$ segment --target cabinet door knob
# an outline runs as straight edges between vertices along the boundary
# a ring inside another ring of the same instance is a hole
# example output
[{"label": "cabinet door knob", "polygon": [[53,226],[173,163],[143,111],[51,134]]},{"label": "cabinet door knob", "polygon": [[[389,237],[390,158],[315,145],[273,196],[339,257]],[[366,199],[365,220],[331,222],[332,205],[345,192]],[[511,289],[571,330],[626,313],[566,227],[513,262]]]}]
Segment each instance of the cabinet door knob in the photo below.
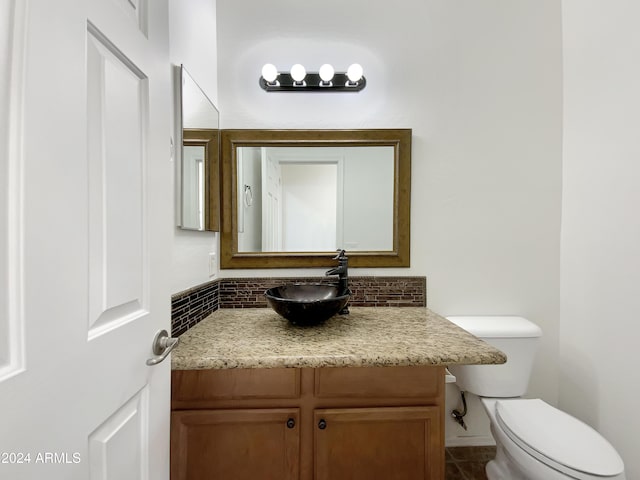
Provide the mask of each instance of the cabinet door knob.
[{"label": "cabinet door knob", "polygon": [[318,427],[319,429],[323,430],[327,427],[326,422],[324,419],[320,419],[318,423]]},{"label": "cabinet door knob", "polygon": [[286,423],[287,427],[290,428],[290,429],[295,427],[295,423],[296,423],[294,419],[293,418],[289,418]]}]

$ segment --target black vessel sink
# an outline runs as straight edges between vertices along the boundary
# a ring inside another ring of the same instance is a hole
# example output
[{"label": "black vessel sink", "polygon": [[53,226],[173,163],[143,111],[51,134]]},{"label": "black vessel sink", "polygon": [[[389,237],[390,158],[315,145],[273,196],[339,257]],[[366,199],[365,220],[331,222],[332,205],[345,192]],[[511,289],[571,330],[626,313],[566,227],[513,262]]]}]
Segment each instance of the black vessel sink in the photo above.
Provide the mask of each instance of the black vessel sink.
[{"label": "black vessel sink", "polygon": [[338,313],[345,307],[350,297],[350,291],[341,292],[337,286],[324,284],[289,284],[268,289],[265,293],[267,302],[272,309],[292,323],[298,325],[317,325]]}]

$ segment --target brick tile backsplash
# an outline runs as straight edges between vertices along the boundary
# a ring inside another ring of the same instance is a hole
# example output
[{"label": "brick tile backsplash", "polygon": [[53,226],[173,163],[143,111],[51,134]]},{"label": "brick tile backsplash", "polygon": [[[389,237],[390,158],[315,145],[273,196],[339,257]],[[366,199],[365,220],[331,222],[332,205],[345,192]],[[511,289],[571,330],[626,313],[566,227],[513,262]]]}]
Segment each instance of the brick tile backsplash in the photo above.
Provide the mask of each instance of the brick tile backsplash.
[{"label": "brick tile backsplash", "polygon": [[[349,287],[352,293],[349,305],[353,306],[382,307],[392,307],[410,306],[415,307],[426,306],[426,277],[349,277]],[[263,293],[266,289],[283,284],[300,282],[309,283],[335,283],[335,279],[323,277],[302,278],[294,277],[277,278],[270,277],[266,278],[242,278],[222,279],[220,289],[220,308],[253,308],[268,307]]]},{"label": "brick tile backsplash", "polygon": [[171,311],[172,337],[178,336],[197,324],[200,321],[219,308],[219,280],[205,283],[185,291],[174,294],[171,300]]},{"label": "brick tile backsplash", "polygon": [[[172,336],[178,336],[219,308],[261,308],[268,307],[263,293],[269,288],[283,284],[300,282],[309,283],[335,283],[336,278],[316,277],[267,277],[263,278],[229,278],[212,281],[176,294],[172,296]],[[352,293],[349,305],[357,307],[423,307],[427,305],[426,277],[396,277],[371,276],[367,277],[349,277],[349,287]]]}]

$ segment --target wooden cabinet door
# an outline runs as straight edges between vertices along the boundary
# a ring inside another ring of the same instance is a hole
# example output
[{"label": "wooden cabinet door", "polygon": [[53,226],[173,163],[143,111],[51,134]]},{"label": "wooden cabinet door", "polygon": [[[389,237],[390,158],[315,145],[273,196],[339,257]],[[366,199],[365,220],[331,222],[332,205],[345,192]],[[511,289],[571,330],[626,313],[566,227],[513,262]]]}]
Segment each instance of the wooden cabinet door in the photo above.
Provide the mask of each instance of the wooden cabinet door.
[{"label": "wooden cabinet door", "polygon": [[299,409],[293,408],[277,409],[205,410],[177,411],[172,412],[171,465],[171,480],[297,480],[299,476]]},{"label": "wooden cabinet door", "polygon": [[314,410],[315,427],[315,480],[444,480],[444,454],[439,407],[433,407],[409,407],[330,409]]}]

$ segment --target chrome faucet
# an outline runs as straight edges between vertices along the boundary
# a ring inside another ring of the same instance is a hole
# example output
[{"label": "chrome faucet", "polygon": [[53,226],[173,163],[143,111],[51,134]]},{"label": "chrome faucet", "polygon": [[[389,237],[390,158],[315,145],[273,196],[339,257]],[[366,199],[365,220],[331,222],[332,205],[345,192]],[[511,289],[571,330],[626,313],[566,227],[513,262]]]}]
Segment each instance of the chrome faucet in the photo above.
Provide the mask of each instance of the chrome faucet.
[{"label": "chrome faucet", "polygon": [[346,254],[345,250],[339,250],[339,254],[332,259],[338,260],[338,266],[329,270],[325,274],[325,276],[336,275],[339,277],[338,284],[339,295],[343,295],[348,292],[348,258]]}]

